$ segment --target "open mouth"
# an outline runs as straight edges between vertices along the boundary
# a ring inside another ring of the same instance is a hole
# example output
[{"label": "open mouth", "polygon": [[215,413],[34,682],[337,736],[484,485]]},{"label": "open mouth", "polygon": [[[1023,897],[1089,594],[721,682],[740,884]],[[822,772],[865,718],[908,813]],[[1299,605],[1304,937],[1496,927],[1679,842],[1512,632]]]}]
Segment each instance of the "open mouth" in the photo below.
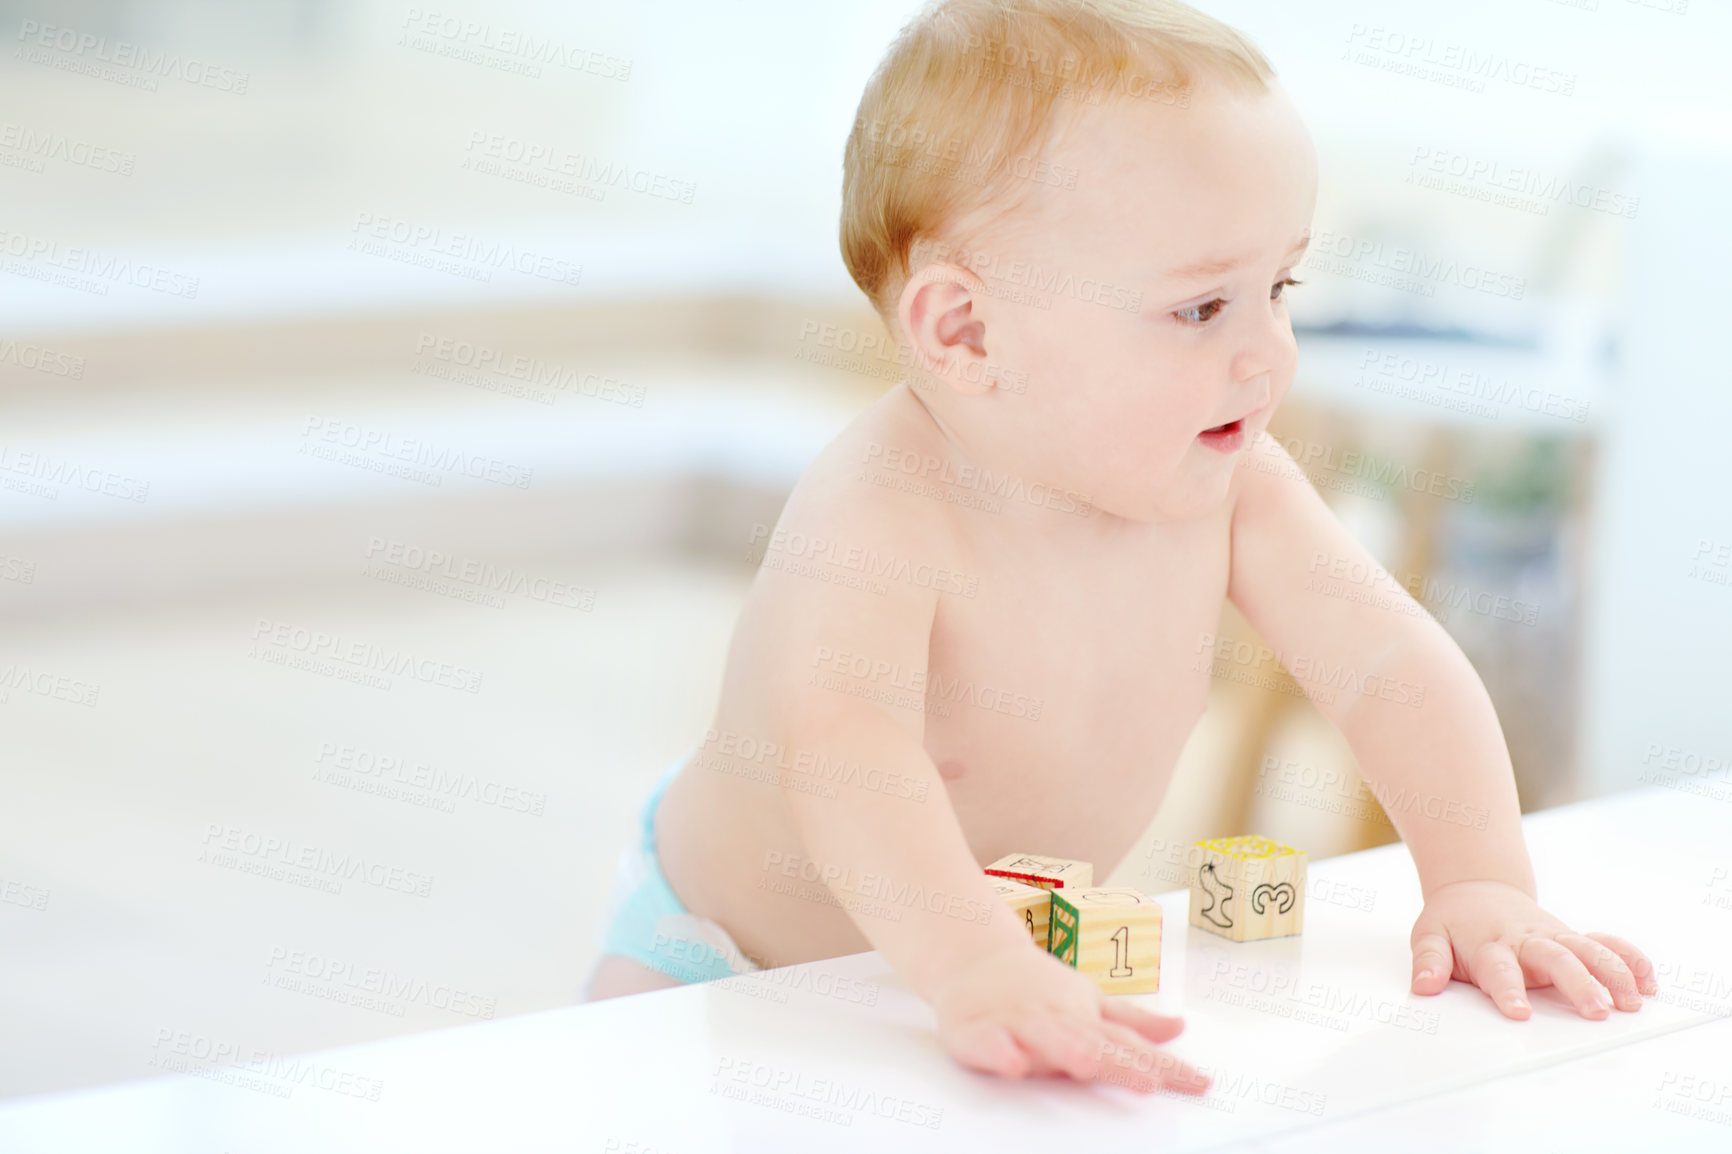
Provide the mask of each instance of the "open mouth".
[{"label": "open mouth", "polygon": [[1222,453],[1232,454],[1243,448],[1245,442],[1244,429],[1245,417],[1205,430],[1197,438],[1204,446]]}]

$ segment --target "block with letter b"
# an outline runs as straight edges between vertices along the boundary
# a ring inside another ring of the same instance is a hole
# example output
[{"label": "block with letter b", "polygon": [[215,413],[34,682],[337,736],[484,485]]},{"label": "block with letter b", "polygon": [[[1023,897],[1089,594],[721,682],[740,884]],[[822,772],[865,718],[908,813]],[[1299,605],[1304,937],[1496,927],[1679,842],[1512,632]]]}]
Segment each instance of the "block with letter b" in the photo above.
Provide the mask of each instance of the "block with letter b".
[{"label": "block with letter b", "polygon": [[1159,981],[1162,910],[1157,900],[1135,889],[1116,887],[1090,887],[1077,889],[1068,888],[1052,891],[1049,952],[1089,976],[1106,993],[1150,993],[1158,991]]},{"label": "block with letter b", "polygon": [[1091,862],[1024,854],[1009,854],[985,868],[987,874],[1047,890],[1087,887],[1093,884],[1093,871]]},{"label": "block with letter b", "polygon": [[1032,941],[1043,950],[1048,946],[1051,899],[1051,891],[995,876],[989,879],[995,891],[1005,900],[1019,920],[1023,921]]},{"label": "block with letter b", "polygon": [[1193,844],[1189,924],[1240,942],[1301,934],[1305,893],[1306,852],[1263,837],[1248,835],[1208,840]]}]

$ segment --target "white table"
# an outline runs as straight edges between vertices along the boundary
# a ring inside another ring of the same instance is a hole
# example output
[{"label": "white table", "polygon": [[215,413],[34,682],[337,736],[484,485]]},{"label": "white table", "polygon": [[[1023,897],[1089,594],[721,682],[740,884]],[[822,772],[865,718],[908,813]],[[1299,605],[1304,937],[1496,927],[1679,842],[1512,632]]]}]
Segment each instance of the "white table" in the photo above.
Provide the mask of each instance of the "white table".
[{"label": "white table", "polygon": [[1595,1022],[1577,1018],[1549,991],[1536,991],[1529,1022],[1502,1020],[1481,993],[1457,982],[1435,999],[1410,996],[1407,936],[1420,899],[1411,860],[1399,844],[1313,864],[1303,937],[1240,945],[1186,930],[1184,893],[1162,895],[1167,930],[1161,992],[1146,1004],[1187,1017],[1188,1031],[1170,1048],[1216,1075],[1204,1100],[1048,1080],[1013,1082],[970,1074],[939,1049],[931,1015],[874,952],[703,985],[295,1057],[182,1059],[201,1072],[0,1105],[0,1149],[12,1154],[82,1151],[235,1154],[532,1151],[692,1154],[699,1151],[1258,1150],[1288,1154],[1339,1149],[1732,1149],[1732,805],[1657,787],[1529,816],[1524,822],[1546,907],[1583,929],[1606,929],[1637,941],[1660,966],[1662,991],[1639,1012]]}]

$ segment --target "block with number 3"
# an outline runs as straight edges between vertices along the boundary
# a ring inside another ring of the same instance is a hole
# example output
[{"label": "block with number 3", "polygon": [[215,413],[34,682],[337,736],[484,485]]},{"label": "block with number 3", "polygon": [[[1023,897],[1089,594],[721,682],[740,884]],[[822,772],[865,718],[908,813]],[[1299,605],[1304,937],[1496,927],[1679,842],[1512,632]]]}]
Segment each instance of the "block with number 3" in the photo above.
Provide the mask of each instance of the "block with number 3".
[{"label": "block with number 3", "polygon": [[1248,835],[1197,842],[1193,847],[1189,924],[1239,942],[1297,935],[1302,932],[1306,881],[1306,852],[1260,836]]}]

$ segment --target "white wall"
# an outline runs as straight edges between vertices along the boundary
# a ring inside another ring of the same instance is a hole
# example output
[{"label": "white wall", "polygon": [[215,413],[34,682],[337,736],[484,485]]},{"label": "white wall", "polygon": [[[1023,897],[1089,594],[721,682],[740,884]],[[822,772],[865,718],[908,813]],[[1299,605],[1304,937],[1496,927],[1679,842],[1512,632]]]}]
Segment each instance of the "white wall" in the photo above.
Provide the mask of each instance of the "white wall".
[{"label": "white wall", "polygon": [[1595,792],[1636,785],[1657,772],[1665,782],[1716,787],[1722,800],[1732,796],[1732,453],[1727,448],[1732,421],[1732,366],[1727,356],[1732,233],[1725,206],[1732,183],[1732,152],[1717,157],[1655,150],[1642,157],[1639,168],[1644,186],[1657,190],[1631,241],[1623,295],[1621,366],[1598,477],[1589,595],[1586,770]]}]

